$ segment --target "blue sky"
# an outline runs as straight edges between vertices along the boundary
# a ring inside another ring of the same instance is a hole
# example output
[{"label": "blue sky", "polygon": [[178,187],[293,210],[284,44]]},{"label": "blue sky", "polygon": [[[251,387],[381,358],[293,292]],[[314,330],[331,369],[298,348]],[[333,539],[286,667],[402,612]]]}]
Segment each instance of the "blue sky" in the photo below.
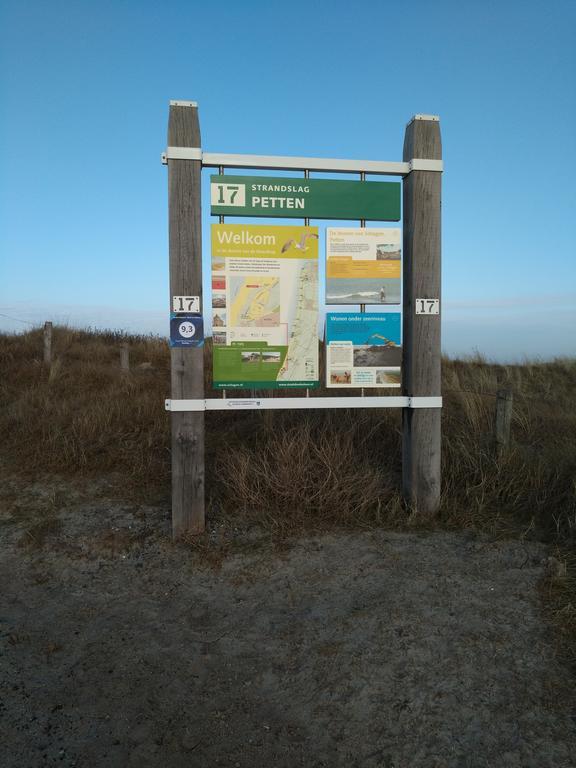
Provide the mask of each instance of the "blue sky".
[{"label": "blue sky", "polygon": [[[400,160],[405,123],[416,113],[440,114],[445,168],[443,183],[443,347],[449,354],[481,353],[502,360],[576,353],[576,133],[576,4],[570,0],[482,2],[264,2],[147,2],[143,0],[40,2],[0,0],[0,158],[0,313],[36,324],[46,319],[156,333],[168,333],[168,290],[166,170],[159,157],[165,147],[169,99],[197,100],[205,151]],[[22,330],[27,325],[0,315],[0,330]],[[205,204],[203,222],[205,239],[211,219]]]}]

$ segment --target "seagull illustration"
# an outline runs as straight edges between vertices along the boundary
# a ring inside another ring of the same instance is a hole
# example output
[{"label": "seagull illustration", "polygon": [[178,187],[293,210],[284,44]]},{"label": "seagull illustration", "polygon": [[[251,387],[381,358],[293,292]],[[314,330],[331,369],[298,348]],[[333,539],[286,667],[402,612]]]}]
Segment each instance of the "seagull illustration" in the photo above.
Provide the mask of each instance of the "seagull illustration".
[{"label": "seagull illustration", "polygon": [[314,238],[318,239],[318,235],[314,233],[304,233],[301,238],[299,243],[294,239],[289,240],[282,246],[281,253],[287,252],[293,244],[298,250],[304,251],[308,250],[308,246],[306,246],[306,240],[310,238]]}]

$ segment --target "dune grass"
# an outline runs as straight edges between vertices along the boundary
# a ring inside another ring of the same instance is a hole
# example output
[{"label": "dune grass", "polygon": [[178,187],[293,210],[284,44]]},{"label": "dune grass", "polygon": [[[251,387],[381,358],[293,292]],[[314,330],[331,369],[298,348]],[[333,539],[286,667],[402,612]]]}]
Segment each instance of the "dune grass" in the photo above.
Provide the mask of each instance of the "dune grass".
[{"label": "dune grass", "polygon": [[[510,365],[491,364],[477,356],[468,360],[443,360],[442,495],[440,512],[435,520],[420,519],[401,499],[401,412],[397,409],[320,411],[206,412],[206,482],[208,523],[256,525],[269,530],[279,540],[309,530],[375,526],[466,529],[541,540],[553,545],[556,558],[542,586],[544,605],[557,626],[567,656],[576,665],[576,415],[576,358]],[[24,516],[29,524],[22,546],[40,546],[59,524],[56,506],[49,499],[40,517],[27,510],[27,492],[56,476],[73,480],[106,477],[106,491],[126,500],[170,504],[170,416],[164,409],[170,381],[170,351],[164,339],[54,327],[53,361],[50,367],[42,363],[42,330],[19,335],[0,335],[0,466],[10,483],[14,514]],[[511,446],[499,456],[494,441],[495,395],[499,388],[511,388],[514,398]],[[211,345],[205,344],[206,397],[222,396],[210,388]],[[120,345],[129,343],[131,371],[124,375],[120,368]],[[219,557],[218,547],[201,538],[194,544]],[[321,388],[311,394],[328,395],[334,391]]]},{"label": "dune grass", "polygon": [[[170,499],[170,420],[162,403],[169,394],[169,348],[163,339],[56,327],[53,336],[53,362],[49,368],[42,363],[42,331],[0,336],[0,425],[4,467],[23,476],[50,473],[71,476],[113,474],[123,495]],[[519,365],[494,365],[478,357],[468,360],[443,360],[443,483],[441,512],[434,524],[525,533],[564,545],[573,544],[576,532],[576,415],[573,404],[576,387],[576,360],[564,359],[546,363],[529,362]],[[213,412],[206,413],[207,493],[210,514],[241,515],[286,531],[307,526],[421,523],[405,508],[400,499],[401,412],[393,409],[381,411]],[[503,387],[513,389],[514,401],[511,447],[504,456],[496,454],[493,435],[496,390]],[[129,342],[131,372],[124,376],[120,369],[120,344]],[[222,394],[210,390],[211,347],[206,345],[206,396],[218,397]],[[318,395],[333,393],[320,389]]]}]

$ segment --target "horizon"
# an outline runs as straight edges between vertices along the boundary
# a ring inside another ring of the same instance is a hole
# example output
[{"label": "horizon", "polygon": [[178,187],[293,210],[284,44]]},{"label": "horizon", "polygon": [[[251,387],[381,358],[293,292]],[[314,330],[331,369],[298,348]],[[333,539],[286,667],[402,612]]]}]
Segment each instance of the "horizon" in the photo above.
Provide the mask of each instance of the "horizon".
[{"label": "horizon", "polygon": [[[63,307],[48,313],[38,313],[35,319],[8,318],[0,313],[0,334],[20,334],[41,329],[46,321],[51,321],[57,327],[65,327],[80,331],[109,332],[137,336],[151,336],[168,341],[168,331],[166,327],[165,313],[161,311],[150,312],[145,327],[129,313],[112,307]],[[524,352],[510,353],[498,346],[499,321],[495,320],[490,329],[490,338],[495,345],[490,353],[468,344],[468,337],[474,321],[462,325],[462,318],[449,318],[443,322],[443,336],[451,335],[450,349],[442,348],[442,356],[449,359],[481,358],[491,363],[506,364],[541,363],[576,357],[572,341],[569,337],[564,347],[558,344],[555,353],[543,354],[539,352],[531,354]],[[568,303],[574,301],[575,297],[567,293],[567,309],[557,311],[566,313],[565,322],[573,325],[571,308]],[[537,330],[543,340],[558,320],[554,314],[551,322]],[[325,328],[324,321],[326,311],[349,311],[341,306],[331,310],[326,310],[319,325],[319,341],[323,341]],[[468,307],[471,313],[485,309],[486,305]],[[450,315],[451,305],[445,302],[444,311]],[[205,338],[212,338],[211,328]],[[387,311],[375,307],[374,312]],[[113,319],[110,324],[106,318]],[[395,305],[389,305],[393,311]]]}]

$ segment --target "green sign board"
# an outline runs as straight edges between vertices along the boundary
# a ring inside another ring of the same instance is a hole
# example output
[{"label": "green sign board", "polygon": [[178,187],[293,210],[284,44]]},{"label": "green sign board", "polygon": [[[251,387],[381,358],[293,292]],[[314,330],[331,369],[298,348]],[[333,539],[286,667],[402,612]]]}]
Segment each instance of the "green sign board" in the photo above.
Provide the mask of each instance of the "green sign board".
[{"label": "green sign board", "polygon": [[211,177],[211,215],[221,215],[296,218],[344,219],[383,221],[400,221],[400,182],[379,182],[318,179],[216,175]]},{"label": "green sign board", "polygon": [[288,346],[264,345],[258,342],[232,342],[230,346],[213,346],[213,389],[251,388],[260,389],[275,389],[303,387],[314,388],[319,386],[319,382],[315,380],[284,380],[281,376],[281,371],[287,364]]}]

